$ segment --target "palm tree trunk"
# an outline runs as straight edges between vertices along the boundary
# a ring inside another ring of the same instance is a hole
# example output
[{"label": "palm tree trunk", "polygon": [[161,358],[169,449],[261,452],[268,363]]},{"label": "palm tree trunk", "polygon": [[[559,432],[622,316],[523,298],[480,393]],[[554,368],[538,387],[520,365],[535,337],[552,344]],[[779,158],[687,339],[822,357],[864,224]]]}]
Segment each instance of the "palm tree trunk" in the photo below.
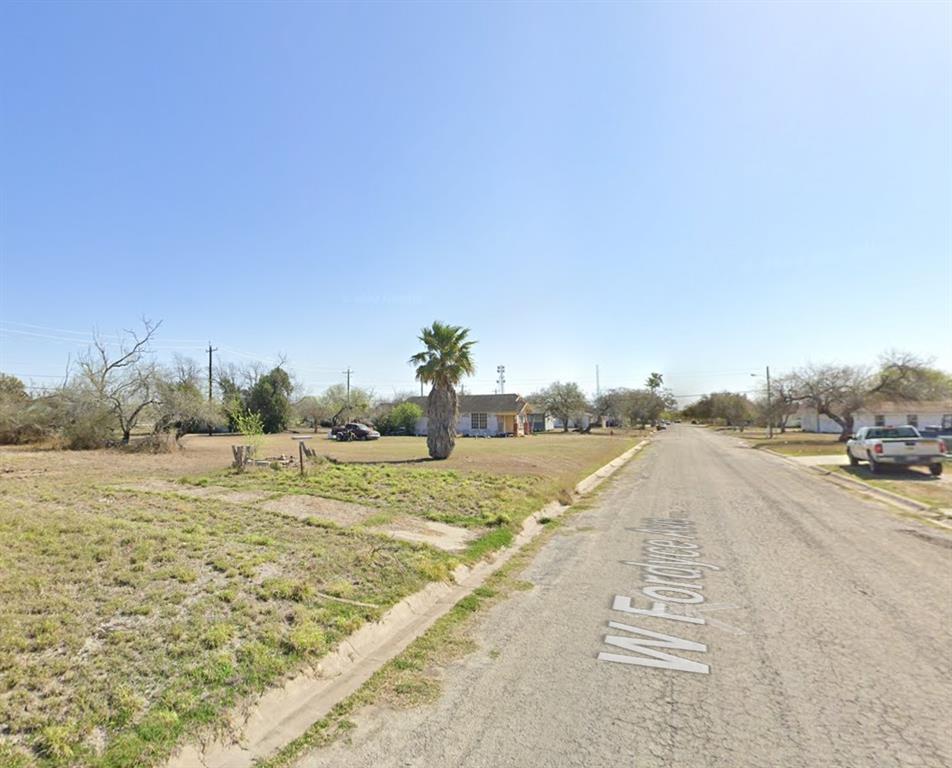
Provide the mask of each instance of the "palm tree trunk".
[{"label": "palm tree trunk", "polygon": [[452,388],[435,387],[431,391],[428,398],[427,419],[427,443],[429,454],[431,458],[440,460],[448,458],[454,449],[456,433],[455,429],[458,416],[458,401],[456,391]]}]

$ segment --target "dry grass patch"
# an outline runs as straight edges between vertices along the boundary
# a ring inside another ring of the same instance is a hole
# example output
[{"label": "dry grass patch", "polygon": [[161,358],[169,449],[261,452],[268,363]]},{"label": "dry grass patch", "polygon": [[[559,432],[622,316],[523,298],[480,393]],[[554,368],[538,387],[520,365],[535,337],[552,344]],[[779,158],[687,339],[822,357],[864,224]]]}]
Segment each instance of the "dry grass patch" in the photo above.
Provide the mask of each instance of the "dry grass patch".
[{"label": "dry grass patch", "polygon": [[[302,663],[318,658],[334,643],[432,579],[447,577],[453,560],[432,548],[412,546],[364,531],[329,528],[213,500],[112,490],[93,484],[62,484],[35,477],[4,481],[0,489],[0,724],[0,764],[58,766],[146,766],[160,763],[184,733],[221,724],[225,713],[245,696],[263,689]],[[328,599],[324,595],[347,596],[351,604]]]}]

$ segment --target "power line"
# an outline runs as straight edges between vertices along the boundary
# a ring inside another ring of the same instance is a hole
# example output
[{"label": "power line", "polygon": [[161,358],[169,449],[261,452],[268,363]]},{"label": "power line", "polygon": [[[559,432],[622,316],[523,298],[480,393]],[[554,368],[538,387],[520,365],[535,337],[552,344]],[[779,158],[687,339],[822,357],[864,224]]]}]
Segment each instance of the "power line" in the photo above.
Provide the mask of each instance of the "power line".
[{"label": "power line", "polygon": [[[121,339],[125,338],[122,334],[102,333],[95,330],[89,331],[80,331],[57,328],[17,321],[4,320],[0,320],[0,325],[10,325],[49,331],[56,333],[61,333],[72,334],[88,338],[96,337]],[[165,341],[187,344],[195,344],[202,343],[197,339],[185,339],[165,338]],[[15,331],[15,329],[9,329],[8,330]]]}]

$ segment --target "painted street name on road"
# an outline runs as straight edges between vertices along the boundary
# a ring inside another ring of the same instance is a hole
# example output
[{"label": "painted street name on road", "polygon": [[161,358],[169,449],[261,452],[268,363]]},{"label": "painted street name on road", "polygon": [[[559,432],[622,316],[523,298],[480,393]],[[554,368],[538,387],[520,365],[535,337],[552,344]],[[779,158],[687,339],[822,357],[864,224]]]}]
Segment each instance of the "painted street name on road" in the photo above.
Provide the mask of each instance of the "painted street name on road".
[{"label": "painted street name on road", "polygon": [[[693,525],[689,520],[668,518],[648,518],[638,527],[629,530],[651,536],[644,543],[642,559],[622,562],[640,568],[645,585],[640,590],[642,595],[650,601],[650,608],[636,607],[630,595],[615,595],[611,608],[631,616],[656,618],[681,624],[706,624],[704,617],[679,612],[676,606],[695,606],[705,602],[703,578],[708,572],[721,570],[719,566],[702,561],[701,551]],[[665,651],[707,652],[707,646],[702,643],[610,620],[608,628],[625,632],[629,635],[606,634],[604,641],[607,645],[623,649],[637,655],[601,652],[597,658],[602,661],[704,674],[709,674],[709,665]]]}]

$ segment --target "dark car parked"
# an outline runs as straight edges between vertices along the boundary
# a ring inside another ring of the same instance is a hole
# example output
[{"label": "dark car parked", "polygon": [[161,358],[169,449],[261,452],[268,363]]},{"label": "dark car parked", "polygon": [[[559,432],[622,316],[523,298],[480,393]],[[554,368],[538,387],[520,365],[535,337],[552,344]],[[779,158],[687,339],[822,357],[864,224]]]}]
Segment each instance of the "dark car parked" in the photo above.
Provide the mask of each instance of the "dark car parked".
[{"label": "dark car parked", "polygon": [[952,428],[935,425],[928,425],[919,429],[919,433],[923,437],[942,439],[947,447],[948,452],[952,452]]},{"label": "dark car parked", "polygon": [[343,442],[355,440],[375,440],[380,438],[380,433],[371,427],[367,425],[357,422],[351,422],[346,424],[333,427],[331,431],[331,437]]}]

